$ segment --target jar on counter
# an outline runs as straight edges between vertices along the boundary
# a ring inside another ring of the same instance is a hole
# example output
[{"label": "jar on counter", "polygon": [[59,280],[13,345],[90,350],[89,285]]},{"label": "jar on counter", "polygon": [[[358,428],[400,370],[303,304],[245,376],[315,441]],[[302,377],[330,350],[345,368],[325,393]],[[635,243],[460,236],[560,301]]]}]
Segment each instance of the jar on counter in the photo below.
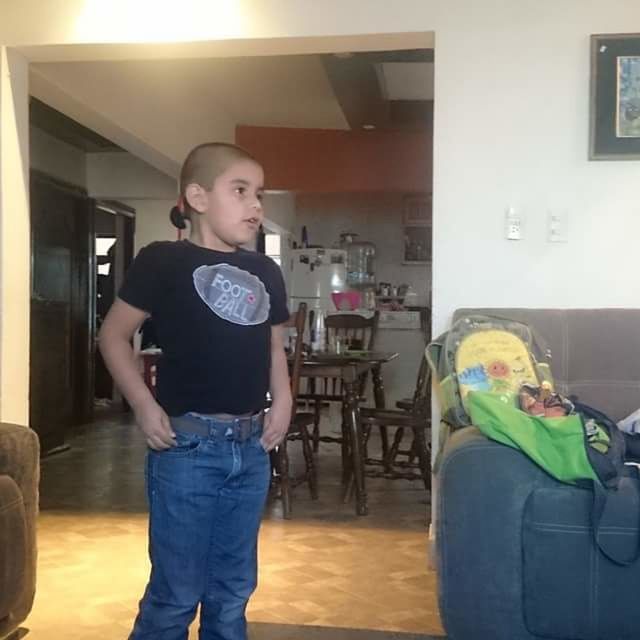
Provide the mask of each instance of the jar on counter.
[{"label": "jar on counter", "polygon": [[352,287],[357,288],[371,287],[375,285],[375,264],[376,248],[374,244],[370,242],[357,240],[357,234],[353,233],[341,233],[340,248],[347,252],[347,284]]}]

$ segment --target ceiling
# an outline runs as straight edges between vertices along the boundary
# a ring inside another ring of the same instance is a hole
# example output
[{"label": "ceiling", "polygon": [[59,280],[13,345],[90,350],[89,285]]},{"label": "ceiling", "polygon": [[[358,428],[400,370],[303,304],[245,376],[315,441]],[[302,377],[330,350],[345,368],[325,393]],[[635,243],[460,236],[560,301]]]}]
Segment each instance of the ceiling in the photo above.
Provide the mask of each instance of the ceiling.
[{"label": "ceiling", "polygon": [[[125,133],[133,134],[141,143],[152,146],[169,159],[178,160],[194,144],[207,139],[233,139],[235,125],[328,129],[385,128],[425,128],[431,124],[433,99],[433,49],[310,55],[83,62],[32,63],[32,117],[34,125],[86,151],[110,151],[122,148],[130,150]],[[67,108],[71,103],[85,108]],[[110,121],[114,127],[100,126]]]},{"label": "ceiling", "polygon": [[36,98],[31,97],[29,107],[29,115],[31,124],[37,128],[66,143],[88,153],[94,152],[117,151],[124,151],[120,147],[89,128],[84,126]]}]

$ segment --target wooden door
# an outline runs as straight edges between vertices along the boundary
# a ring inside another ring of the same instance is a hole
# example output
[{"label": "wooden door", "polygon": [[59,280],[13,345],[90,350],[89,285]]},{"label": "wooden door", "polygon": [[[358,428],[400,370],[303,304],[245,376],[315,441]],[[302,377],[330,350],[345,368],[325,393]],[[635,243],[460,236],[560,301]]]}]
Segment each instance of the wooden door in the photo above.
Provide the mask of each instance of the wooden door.
[{"label": "wooden door", "polygon": [[45,452],[63,444],[69,427],[89,418],[91,411],[88,388],[91,384],[90,373],[93,369],[89,351],[92,339],[90,334],[89,311],[91,244],[91,201],[79,190],[65,187],[33,172],[31,183],[32,261],[30,382],[30,424],[38,433]]}]

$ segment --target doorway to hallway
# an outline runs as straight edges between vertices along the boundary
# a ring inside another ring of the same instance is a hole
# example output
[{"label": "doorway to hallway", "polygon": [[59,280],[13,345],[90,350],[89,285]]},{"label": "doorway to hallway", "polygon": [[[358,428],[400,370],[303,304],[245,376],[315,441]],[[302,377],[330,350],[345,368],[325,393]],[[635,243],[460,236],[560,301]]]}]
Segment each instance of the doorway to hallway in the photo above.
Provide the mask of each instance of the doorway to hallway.
[{"label": "doorway to hallway", "polygon": [[[112,203],[100,203],[88,197],[84,189],[55,179],[36,171],[31,171],[31,264],[30,426],[40,435],[42,453],[50,453],[65,447],[66,438],[74,427],[88,422],[93,418],[95,397],[108,397],[110,401],[118,400],[109,377],[97,356],[96,341],[99,314],[103,312],[102,296],[112,298],[132,257],[135,212],[123,206],[117,207]],[[98,273],[99,261],[96,249],[106,235],[103,229],[107,220],[110,225],[112,263],[106,276],[107,286]]]}]

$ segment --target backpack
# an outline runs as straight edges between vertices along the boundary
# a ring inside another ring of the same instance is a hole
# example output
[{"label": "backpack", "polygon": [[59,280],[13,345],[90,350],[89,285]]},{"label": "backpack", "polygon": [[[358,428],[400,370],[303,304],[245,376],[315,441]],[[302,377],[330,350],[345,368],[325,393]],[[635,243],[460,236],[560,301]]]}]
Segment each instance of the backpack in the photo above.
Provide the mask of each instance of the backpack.
[{"label": "backpack", "polygon": [[[626,457],[626,441],[623,433],[611,419],[601,412],[572,398],[576,413],[580,416],[585,434],[587,455],[590,463],[600,483],[604,488],[616,490],[619,484],[620,478],[626,475],[625,461]],[[605,431],[607,442],[605,447],[599,447],[591,438],[598,431]]]},{"label": "backpack", "polygon": [[477,315],[468,315],[457,320],[449,330],[430,343],[427,348],[427,356],[439,394],[442,421],[454,428],[470,425],[467,397],[470,391],[482,391],[496,394],[516,407],[518,393],[523,384],[540,385],[544,382],[552,384],[552,377],[548,362],[550,355],[548,349],[541,349],[539,341],[526,324],[500,317]]},{"label": "backpack", "polygon": [[608,417],[597,410],[578,402],[573,402],[575,412],[563,417],[548,418],[529,414],[506,403],[497,396],[487,393],[470,393],[470,410],[474,423],[484,435],[491,439],[521,451],[558,481],[592,490],[591,522],[594,544],[610,561],[622,566],[634,565],[640,556],[640,532],[631,554],[625,546],[625,536],[620,533],[624,530],[617,526],[621,514],[638,506],[638,485],[624,479],[638,479],[638,470],[625,464],[626,443],[624,435]]}]

